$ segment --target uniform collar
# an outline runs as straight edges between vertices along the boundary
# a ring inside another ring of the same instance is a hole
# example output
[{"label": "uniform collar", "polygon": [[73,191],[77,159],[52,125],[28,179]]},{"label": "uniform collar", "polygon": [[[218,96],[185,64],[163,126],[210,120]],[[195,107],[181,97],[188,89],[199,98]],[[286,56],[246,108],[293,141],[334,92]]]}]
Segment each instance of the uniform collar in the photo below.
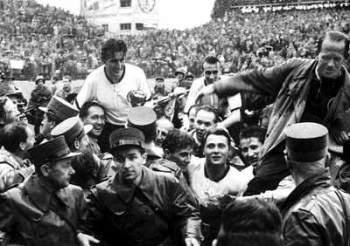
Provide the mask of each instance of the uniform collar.
[{"label": "uniform collar", "polygon": [[32,175],[23,185],[24,185],[24,189],[33,204],[43,211],[48,211],[51,200],[51,199],[55,198],[68,208],[69,206],[69,198],[67,192],[68,191],[64,188],[59,190],[55,190],[50,184],[41,178],[36,175]]},{"label": "uniform collar", "polygon": [[143,166],[141,172],[142,177],[141,178],[140,184],[138,186],[131,184],[133,185],[126,184],[122,182],[121,178],[117,173],[114,178],[112,186],[113,186],[113,190],[115,190],[119,198],[126,204],[127,204],[133,199],[135,190],[137,188],[143,191],[146,190],[150,189],[151,186],[154,181],[150,172],[152,172],[150,170]]}]

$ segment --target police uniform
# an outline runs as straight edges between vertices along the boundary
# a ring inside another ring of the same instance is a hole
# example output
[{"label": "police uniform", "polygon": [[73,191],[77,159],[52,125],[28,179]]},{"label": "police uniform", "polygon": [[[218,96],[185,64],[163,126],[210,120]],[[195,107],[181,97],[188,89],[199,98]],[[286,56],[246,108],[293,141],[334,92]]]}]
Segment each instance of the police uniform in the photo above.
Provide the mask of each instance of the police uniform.
[{"label": "police uniform", "polygon": [[[118,172],[114,177],[97,185],[92,189],[92,193],[88,205],[89,211],[86,223],[84,223],[91,231],[95,231],[98,239],[102,241],[104,245],[115,245],[116,243],[127,246],[184,245],[184,237],[189,237],[200,238],[200,225],[199,212],[196,206],[192,201],[176,179],[171,175],[166,175],[153,171],[143,165],[141,168],[142,178],[139,185],[126,185],[122,180]],[[110,138],[110,146],[112,150],[117,150],[121,147],[134,146],[141,148],[144,142],[144,137],[141,131],[134,128],[118,129],[113,132]]]},{"label": "police uniform", "polygon": [[[0,229],[6,232],[9,236],[9,244],[20,244],[32,246],[79,246],[77,239],[77,228],[85,209],[85,203],[82,190],[78,186],[69,185],[66,187],[58,190],[37,175],[33,175],[23,183],[16,187],[0,195]],[[43,163],[54,163],[59,160],[73,157],[78,154],[71,153],[62,136],[29,149],[31,160],[38,169]]]}]

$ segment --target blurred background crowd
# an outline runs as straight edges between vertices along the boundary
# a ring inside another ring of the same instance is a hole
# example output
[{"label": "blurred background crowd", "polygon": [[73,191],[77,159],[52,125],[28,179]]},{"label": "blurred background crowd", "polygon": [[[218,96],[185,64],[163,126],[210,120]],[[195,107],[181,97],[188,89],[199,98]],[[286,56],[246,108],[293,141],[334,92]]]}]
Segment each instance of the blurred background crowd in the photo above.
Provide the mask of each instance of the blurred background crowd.
[{"label": "blurred background crowd", "polygon": [[[311,57],[315,56],[318,39],[328,30],[339,30],[349,35],[350,27],[349,3],[329,4],[325,3],[314,5],[310,7],[261,9],[256,8],[224,10],[226,2],[232,5],[232,1],[220,1],[224,4],[214,6],[212,20],[208,23],[199,27],[185,30],[148,30],[139,35],[118,36],[126,42],[129,48],[127,61],[143,68],[148,78],[159,76],[168,77],[173,77],[176,68],[183,68],[196,76],[200,75],[202,70],[201,65],[205,57],[209,55],[217,55],[221,62],[223,73],[230,73],[257,67],[268,67],[278,64],[291,57]],[[63,75],[69,75],[74,79],[83,79],[93,69],[100,65],[99,52],[101,45],[107,38],[103,28],[90,25],[85,19],[58,8],[42,5],[30,0],[22,4],[18,1],[0,1],[0,65],[3,71],[8,71],[15,79],[33,80],[38,74],[42,74],[47,79],[54,77],[61,80]],[[237,1],[235,5],[239,6],[241,2]]]}]

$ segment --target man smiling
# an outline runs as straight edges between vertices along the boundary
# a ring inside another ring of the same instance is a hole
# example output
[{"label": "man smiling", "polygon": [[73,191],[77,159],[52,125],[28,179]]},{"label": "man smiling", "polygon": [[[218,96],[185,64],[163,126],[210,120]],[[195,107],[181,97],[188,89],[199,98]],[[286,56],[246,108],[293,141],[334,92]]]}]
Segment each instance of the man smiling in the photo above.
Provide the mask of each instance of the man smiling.
[{"label": "man smiling", "polygon": [[98,100],[105,110],[106,118],[105,128],[99,138],[100,146],[103,152],[107,151],[109,149],[108,142],[108,137],[113,130],[123,127],[126,122],[128,112],[132,106],[128,99],[129,92],[134,91],[141,91],[145,94],[147,99],[151,97],[151,91],[147,83],[144,71],[140,68],[131,64],[125,63],[125,59],[127,51],[127,47],[124,41],[120,40],[110,39],[103,44],[101,52],[101,59],[104,64],[92,72],[87,78],[76,98],[76,106],[79,108],[86,102],[90,100]]},{"label": "man smiling", "polygon": [[191,187],[198,198],[201,209],[202,229],[205,240],[201,245],[211,245],[211,241],[215,238],[218,232],[220,223],[220,212],[221,214],[220,199],[227,195],[231,195],[235,196],[241,194],[245,188],[248,181],[244,179],[240,172],[233,167],[229,165],[228,161],[230,144],[231,138],[226,129],[214,128],[208,131],[204,137],[204,150],[203,150],[205,158],[195,163],[191,163],[188,168],[189,172]]}]

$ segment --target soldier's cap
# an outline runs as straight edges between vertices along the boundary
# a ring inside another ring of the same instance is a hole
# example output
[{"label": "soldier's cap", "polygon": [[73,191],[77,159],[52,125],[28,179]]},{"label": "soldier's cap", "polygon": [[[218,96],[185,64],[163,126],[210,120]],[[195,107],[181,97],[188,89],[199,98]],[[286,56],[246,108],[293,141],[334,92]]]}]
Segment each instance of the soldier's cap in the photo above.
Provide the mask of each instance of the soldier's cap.
[{"label": "soldier's cap", "polygon": [[45,78],[41,75],[38,75],[35,80],[36,83],[38,83],[38,81],[43,80],[41,81],[45,82]]},{"label": "soldier's cap", "polygon": [[302,162],[311,162],[320,160],[326,156],[328,152],[328,131],[326,127],[322,125],[316,123],[306,122],[301,123],[297,123],[290,126],[285,130],[286,137],[286,143],[288,158],[295,161]]},{"label": "soldier's cap", "polygon": [[83,135],[88,133],[92,130],[93,126],[89,124],[84,126],[83,122],[81,120],[78,116],[74,116],[76,117],[71,117],[63,121],[54,127],[51,132],[51,136],[56,137],[62,135],[64,136],[67,144],[69,145],[73,144],[75,139],[80,139],[84,136]]},{"label": "soldier's cap", "polygon": [[79,111],[72,105],[64,99],[57,96],[53,96],[46,107],[39,107],[40,110],[46,113],[49,113],[54,115],[56,119],[57,123],[59,123],[68,118],[73,117],[78,115]]},{"label": "soldier's cap", "polygon": [[139,130],[135,128],[131,127],[127,128],[121,128],[116,130],[112,132],[109,138],[110,148],[111,150],[115,150],[128,146],[135,146],[144,149],[144,145],[145,139],[144,134]]},{"label": "soldier's cap", "polygon": [[165,81],[164,77],[159,76],[155,78],[155,81],[160,82],[164,82]]},{"label": "soldier's cap", "polygon": [[36,167],[39,167],[44,164],[50,163],[80,155],[80,153],[76,152],[71,152],[63,136],[58,137],[43,143],[35,146],[28,150],[30,156],[30,160],[33,162]]},{"label": "soldier's cap", "polygon": [[156,127],[156,124],[157,116],[155,112],[152,108],[143,106],[141,106],[137,107],[131,108],[128,114],[128,126],[136,128],[142,131],[142,132],[146,132],[155,127]]},{"label": "soldier's cap", "polygon": [[178,68],[175,72],[175,76],[179,74],[183,74],[184,77],[186,73],[186,72],[185,68]]}]

